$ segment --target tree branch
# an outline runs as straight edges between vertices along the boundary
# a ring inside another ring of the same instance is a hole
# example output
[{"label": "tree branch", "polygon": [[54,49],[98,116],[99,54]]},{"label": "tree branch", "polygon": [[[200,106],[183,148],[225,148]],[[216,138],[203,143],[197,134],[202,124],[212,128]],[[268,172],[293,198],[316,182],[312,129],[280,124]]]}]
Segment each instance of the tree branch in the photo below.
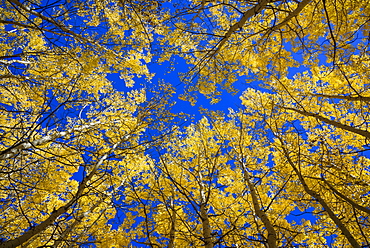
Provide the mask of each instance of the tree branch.
[{"label": "tree branch", "polygon": [[4,242],[0,243],[0,248],[14,248],[23,244],[33,237],[33,236],[38,234],[45,230],[49,226],[54,223],[55,220],[68,211],[71,206],[79,200],[83,193],[88,183],[96,173],[98,169],[108,157],[108,155],[112,153],[118,146],[122,142],[120,141],[114,145],[108,152],[101,157],[92,169],[90,173],[85,177],[79,185],[77,191],[75,195],[68,203],[54,211],[50,214],[48,218],[37,225],[32,227],[22,235],[14,239]]},{"label": "tree branch", "polygon": [[300,110],[293,108],[281,106],[277,106],[283,109],[290,110],[308,117],[313,117],[321,121],[330,125],[332,125],[343,130],[349,131],[349,132],[358,134],[364,137],[369,138],[370,138],[370,132],[365,130],[360,129],[347,125],[340,123],[336,121],[331,120],[318,114],[312,113],[302,110]]}]

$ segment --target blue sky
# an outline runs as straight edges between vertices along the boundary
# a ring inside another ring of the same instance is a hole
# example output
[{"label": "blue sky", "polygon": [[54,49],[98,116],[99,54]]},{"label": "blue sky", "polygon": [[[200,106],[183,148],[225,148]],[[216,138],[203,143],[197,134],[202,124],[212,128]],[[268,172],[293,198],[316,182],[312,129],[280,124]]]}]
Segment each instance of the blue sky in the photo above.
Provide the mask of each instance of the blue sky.
[{"label": "blue sky", "polygon": [[[203,116],[200,110],[201,107],[211,110],[218,110],[227,114],[229,108],[237,109],[242,108],[240,97],[245,89],[251,87],[260,89],[257,81],[251,84],[245,83],[242,76],[234,85],[239,92],[237,94],[233,95],[225,90],[222,92],[221,99],[217,104],[210,104],[210,99],[205,98],[202,94],[197,94],[198,100],[194,107],[189,102],[181,100],[177,97],[184,91],[184,85],[180,80],[179,74],[188,72],[191,66],[186,64],[184,60],[178,56],[174,56],[174,65],[170,65],[169,61],[161,64],[156,63],[155,58],[154,61],[148,64],[149,71],[156,74],[152,80],[152,84],[155,85],[162,80],[172,85],[176,88],[176,92],[172,100],[176,102],[173,108],[173,112],[177,113],[182,112],[189,114],[195,118],[189,118],[184,125],[187,126],[192,122],[196,122]],[[119,78],[118,74],[111,74],[108,78],[113,81],[114,86],[117,90],[125,92],[129,91],[131,88],[126,87],[123,80]],[[302,217],[309,219],[313,222],[316,218],[310,213],[303,213],[296,209],[293,213],[293,215],[287,217],[287,221],[294,221],[298,222]],[[142,87],[142,84],[146,83],[144,78],[136,78],[136,83],[133,89],[138,89]],[[303,65],[302,67],[290,69],[289,78],[293,77],[296,72],[301,72],[305,69]],[[301,62],[302,59],[300,54],[293,54],[294,58]],[[82,168],[75,176],[77,177],[82,174]],[[322,63],[325,63],[325,58],[322,56]],[[289,44],[285,45],[289,48]]]}]

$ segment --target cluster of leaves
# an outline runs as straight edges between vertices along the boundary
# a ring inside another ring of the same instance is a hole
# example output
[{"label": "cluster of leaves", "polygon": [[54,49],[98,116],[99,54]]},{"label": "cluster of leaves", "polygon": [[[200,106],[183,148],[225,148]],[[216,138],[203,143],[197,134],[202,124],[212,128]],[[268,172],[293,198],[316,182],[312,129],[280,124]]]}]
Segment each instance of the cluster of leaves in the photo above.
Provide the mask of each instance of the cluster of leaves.
[{"label": "cluster of leaves", "polygon": [[[365,247],[370,245],[369,199],[370,183],[368,150],[369,142],[369,60],[370,6],[366,0],[345,0],[175,1],[172,6],[160,1],[91,0],[87,1],[35,1],[1,0],[0,20],[0,247],[75,247],[79,246],[118,247],[140,246],[161,247],[303,247]],[[173,88],[168,85],[151,83],[152,75],[146,65],[155,58],[160,62],[179,57],[184,57],[193,68],[182,78],[186,84],[185,92],[181,97],[195,104],[197,91],[217,102],[221,88],[235,93],[234,83],[243,75],[248,82],[261,82],[259,89],[249,88],[241,97],[243,107],[226,114],[205,111],[200,121],[183,127],[180,116],[170,111]],[[117,72],[128,89],[125,93],[118,91],[108,77]],[[141,87],[130,89],[139,78],[147,82]],[[292,218],[298,214],[306,218]]]}]

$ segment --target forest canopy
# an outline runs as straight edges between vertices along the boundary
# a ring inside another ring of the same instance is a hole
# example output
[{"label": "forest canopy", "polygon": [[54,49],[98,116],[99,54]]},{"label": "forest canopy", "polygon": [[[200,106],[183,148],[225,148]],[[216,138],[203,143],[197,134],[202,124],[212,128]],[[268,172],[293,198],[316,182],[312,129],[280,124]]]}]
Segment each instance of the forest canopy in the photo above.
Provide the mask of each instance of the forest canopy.
[{"label": "forest canopy", "polygon": [[[114,0],[60,0],[52,1],[0,0],[0,247],[269,247],[370,247],[370,177],[369,173],[370,126],[369,108],[370,98],[370,5],[368,0],[285,0],[223,1],[187,0],[168,1]],[[176,101],[187,101],[196,106],[204,96],[214,109],[201,109],[202,117],[194,120],[185,108],[181,113],[172,110]],[[171,77],[155,79],[156,71],[151,71],[149,65],[172,66],[167,70],[176,72],[179,61],[186,61],[187,72],[179,75],[181,85]],[[228,112],[217,110],[217,104],[225,93],[232,95],[239,107],[231,103]],[[242,89],[241,97],[234,95]]]}]

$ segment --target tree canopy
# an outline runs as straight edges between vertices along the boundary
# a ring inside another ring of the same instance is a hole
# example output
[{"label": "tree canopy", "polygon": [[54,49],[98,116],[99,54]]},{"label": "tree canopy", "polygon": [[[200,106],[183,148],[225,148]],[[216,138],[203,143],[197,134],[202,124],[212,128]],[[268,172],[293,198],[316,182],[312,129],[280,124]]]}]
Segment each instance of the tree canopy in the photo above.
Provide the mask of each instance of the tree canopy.
[{"label": "tree canopy", "polygon": [[[369,83],[370,75],[370,3],[366,0],[292,0],[224,1],[186,0],[171,1],[153,0],[62,0],[50,1],[0,0],[0,247],[269,247],[370,247],[370,171]],[[171,64],[174,71],[178,60],[186,61],[189,70],[180,76],[182,84],[177,86],[169,77],[154,81],[155,72],[149,69],[149,64]],[[177,97],[196,106],[200,94],[216,107],[212,109],[201,109],[202,118],[191,122],[185,108],[181,114],[171,110]],[[224,92],[235,94],[241,90],[238,109],[231,104],[228,112],[217,111],[217,103]]]}]

